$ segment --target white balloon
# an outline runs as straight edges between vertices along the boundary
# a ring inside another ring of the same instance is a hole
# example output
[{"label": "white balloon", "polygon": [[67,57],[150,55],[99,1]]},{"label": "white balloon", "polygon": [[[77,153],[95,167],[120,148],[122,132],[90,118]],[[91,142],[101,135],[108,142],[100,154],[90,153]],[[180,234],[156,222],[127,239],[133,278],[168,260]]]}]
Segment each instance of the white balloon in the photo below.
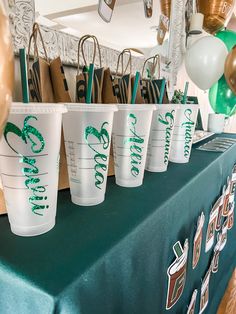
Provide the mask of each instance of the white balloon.
[{"label": "white balloon", "polygon": [[224,66],[228,51],[224,43],[219,39],[213,36],[207,36],[202,38],[201,38],[192,44],[186,53],[185,60],[185,64],[186,70],[190,78],[200,89],[205,90],[209,89],[215,83],[220,79],[224,72]]}]

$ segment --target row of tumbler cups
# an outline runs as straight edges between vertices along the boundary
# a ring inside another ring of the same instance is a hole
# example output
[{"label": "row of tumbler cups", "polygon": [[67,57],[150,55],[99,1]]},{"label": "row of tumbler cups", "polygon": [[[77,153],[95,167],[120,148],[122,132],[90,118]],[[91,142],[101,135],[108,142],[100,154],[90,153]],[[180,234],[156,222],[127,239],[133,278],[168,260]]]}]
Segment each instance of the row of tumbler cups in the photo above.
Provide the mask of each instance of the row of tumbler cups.
[{"label": "row of tumbler cups", "polygon": [[55,225],[56,214],[61,133],[61,124],[63,119],[63,126],[72,202],[78,205],[87,206],[95,205],[104,201],[106,186],[111,140],[112,138],[115,169],[115,178],[118,185],[125,187],[136,187],[142,185],[144,173],[144,169],[154,172],[162,172],[167,170],[168,161],[180,163],[185,163],[189,161],[198,111],[198,105],[130,105],[74,104],[31,104],[13,103],[5,130],[0,143],[0,169],[9,220],[12,232],[18,235],[25,236],[39,235],[48,231]]}]

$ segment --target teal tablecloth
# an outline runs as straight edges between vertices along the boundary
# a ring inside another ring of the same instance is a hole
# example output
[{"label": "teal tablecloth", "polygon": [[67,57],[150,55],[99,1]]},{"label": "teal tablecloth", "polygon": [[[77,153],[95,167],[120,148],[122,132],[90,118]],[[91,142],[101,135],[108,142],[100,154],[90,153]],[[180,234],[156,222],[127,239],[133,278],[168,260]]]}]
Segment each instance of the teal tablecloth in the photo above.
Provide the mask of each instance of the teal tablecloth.
[{"label": "teal tablecloth", "polygon": [[[223,154],[203,152],[193,149],[190,164],[170,164],[168,172],[157,174],[146,172],[143,187],[129,189],[116,186],[113,178],[109,178],[105,202],[98,206],[85,208],[73,205],[70,201],[69,191],[59,192],[57,225],[50,233],[34,238],[21,238],[11,234],[7,217],[0,217],[0,314],[43,314],[52,313],[75,314],[137,314],[185,313],[193,291],[197,287],[199,297],[201,282],[209,266],[212,256],[212,250],[207,253],[204,252],[206,230],[211,206],[220,194],[222,188],[236,161],[236,145]],[[167,269],[174,259],[172,245],[179,240],[182,244],[187,237],[190,245],[187,272],[187,280],[184,291],[178,303],[169,312],[165,310],[167,287]],[[210,301],[205,313],[215,314],[222,296],[236,264],[236,226],[228,232],[227,245],[221,253],[218,273],[212,274],[210,282]],[[195,270],[191,268],[193,239],[196,228],[197,218],[203,210],[206,218],[200,262]],[[198,297],[195,313],[198,313],[199,303]]]}]

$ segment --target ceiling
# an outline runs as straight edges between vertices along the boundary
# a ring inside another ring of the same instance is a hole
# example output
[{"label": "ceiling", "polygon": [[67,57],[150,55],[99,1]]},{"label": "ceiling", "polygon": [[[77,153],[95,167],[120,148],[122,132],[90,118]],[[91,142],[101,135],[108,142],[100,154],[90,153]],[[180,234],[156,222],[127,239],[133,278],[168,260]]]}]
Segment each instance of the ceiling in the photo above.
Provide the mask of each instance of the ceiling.
[{"label": "ceiling", "polygon": [[148,19],[144,16],[143,0],[117,0],[111,23],[104,22],[97,13],[98,0],[57,0],[55,5],[55,0],[49,0],[45,1],[39,0],[35,0],[35,8],[38,13],[38,22],[53,28],[61,30],[74,35],[79,36],[86,34],[93,34],[97,36],[100,43],[109,47],[121,50],[128,47],[144,48],[149,49],[157,45],[155,27],[158,26],[159,18],[159,0],[153,0],[154,6],[154,10],[152,18]]}]

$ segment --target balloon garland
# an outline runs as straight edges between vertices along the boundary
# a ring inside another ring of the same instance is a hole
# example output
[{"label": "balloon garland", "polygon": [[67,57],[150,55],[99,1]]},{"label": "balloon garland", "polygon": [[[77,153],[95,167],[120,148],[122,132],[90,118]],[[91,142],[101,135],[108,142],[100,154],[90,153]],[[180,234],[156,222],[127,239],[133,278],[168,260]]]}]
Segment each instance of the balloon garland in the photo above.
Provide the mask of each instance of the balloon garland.
[{"label": "balloon garland", "polygon": [[232,49],[236,43],[236,33],[230,30],[223,30],[219,32],[218,32],[215,36],[221,40],[223,41],[226,46],[229,52]]},{"label": "balloon garland", "polygon": [[214,34],[223,28],[225,24],[230,18],[233,12],[234,4],[235,6],[235,0],[212,0],[208,1],[204,0],[197,0],[197,6],[198,12],[202,13],[205,17],[204,20],[204,24],[203,26],[205,31],[211,34]]},{"label": "balloon garland", "polygon": [[[228,55],[226,59],[224,73],[227,83],[231,89],[234,93],[236,96],[236,46],[234,46]],[[236,105],[236,102],[235,103]]]},{"label": "balloon garland", "polygon": [[212,85],[218,81],[224,72],[224,65],[228,52],[226,47],[224,43],[219,39],[215,37],[211,36],[207,36],[201,38],[191,45],[189,49],[187,50],[185,58],[185,64],[186,70],[190,78],[200,89],[205,90],[209,89]]},{"label": "balloon garland", "polygon": [[215,84],[212,86],[209,92],[209,100],[212,108],[215,113],[221,113],[226,115],[227,116],[231,116],[235,114],[236,112],[236,96],[229,87],[225,79],[225,76],[222,76],[220,80]]}]

